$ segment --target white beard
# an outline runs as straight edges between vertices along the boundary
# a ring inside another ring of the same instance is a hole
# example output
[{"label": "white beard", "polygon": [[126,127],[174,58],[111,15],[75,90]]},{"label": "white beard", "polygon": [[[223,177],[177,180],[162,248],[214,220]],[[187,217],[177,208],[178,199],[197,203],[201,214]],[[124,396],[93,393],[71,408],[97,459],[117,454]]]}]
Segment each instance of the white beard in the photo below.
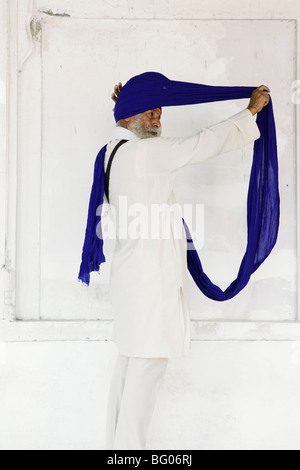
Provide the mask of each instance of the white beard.
[{"label": "white beard", "polygon": [[154,126],[150,126],[146,128],[143,128],[141,115],[137,115],[133,121],[128,125],[128,129],[141,139],[160,137],[162,132],[162,129]]}]

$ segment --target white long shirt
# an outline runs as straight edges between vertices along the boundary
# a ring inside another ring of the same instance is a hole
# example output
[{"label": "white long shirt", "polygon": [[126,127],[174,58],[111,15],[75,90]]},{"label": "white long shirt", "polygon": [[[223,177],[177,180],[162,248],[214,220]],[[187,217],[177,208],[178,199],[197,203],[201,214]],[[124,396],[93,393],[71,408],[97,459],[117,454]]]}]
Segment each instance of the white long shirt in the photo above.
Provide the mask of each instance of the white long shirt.
[{"label": "white long shirt", "polygon": [[[115,342],[121,354],[131,357],[158,358],[187,356],[190,350],[190,321],[188,291],[187,245],[181,216],[174,214],[169,221],[169,236],[148,237],[118,236],[111,268],[110,293],[114,314]],[[229,119],[187,138],[158,138],[140,139],[128,130],[120,127],[116,127],[108,145],[105,160],[105,170],[112,151],[120,139],[130,140],[118,150],[111,168],[109,198],[116,215],[116,229],[120,236],[123,227],[129,227],[135,220],[133,233],[145,233],[140,228],[149,228],[151,209],[156,203],[165,210],[176,202],[173,190],[176,174],[183,167],[200,163],[208,159],[242,147],[260,137],[259,130],[250,111],[246,109]],[[148,219],[143,216],[137,216],[139,210],[135,204],[142,205],[149,215]],[[124,213],[124,203],[126,199],[127,214]],[[133,210],[131,216],[129,210]]]}]

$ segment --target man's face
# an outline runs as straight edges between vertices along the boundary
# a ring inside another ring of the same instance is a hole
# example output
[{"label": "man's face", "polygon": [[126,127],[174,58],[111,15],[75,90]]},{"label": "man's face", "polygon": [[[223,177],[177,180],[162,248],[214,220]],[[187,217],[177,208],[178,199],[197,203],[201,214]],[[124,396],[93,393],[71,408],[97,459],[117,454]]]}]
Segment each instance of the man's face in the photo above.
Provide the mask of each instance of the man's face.
[{"label": "man's face", "polygon": [[154,109],[132,117],[127,120],[128,125],[128,129],[135,133],[139,138],[143,139],[147,138],[160,137],[161,135],[161,121],[160,123],[161,115],[161,111],[158,109]]}]

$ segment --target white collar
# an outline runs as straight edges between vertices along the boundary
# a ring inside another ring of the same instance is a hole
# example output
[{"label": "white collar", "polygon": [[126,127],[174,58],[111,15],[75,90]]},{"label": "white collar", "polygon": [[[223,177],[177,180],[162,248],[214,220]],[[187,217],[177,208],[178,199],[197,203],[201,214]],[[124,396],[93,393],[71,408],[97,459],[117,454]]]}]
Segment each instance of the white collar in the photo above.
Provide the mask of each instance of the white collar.
[{"label": "white collar", "polygon": [[124,127],[116,126],[113,131],[110,141],[119,140],[123,140],[121,139],[128,140],[132,140],[133,138],[137,138],[137,136],[132,132]]}]

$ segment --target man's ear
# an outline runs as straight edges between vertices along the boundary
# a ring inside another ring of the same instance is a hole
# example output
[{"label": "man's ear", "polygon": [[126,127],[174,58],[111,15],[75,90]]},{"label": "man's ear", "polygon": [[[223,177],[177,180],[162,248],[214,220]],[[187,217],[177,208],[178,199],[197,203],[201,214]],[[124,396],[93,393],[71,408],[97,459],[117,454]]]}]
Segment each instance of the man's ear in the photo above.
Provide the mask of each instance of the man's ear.
[{"label": "man's ear", "polygon": [[131,118],[125,118],[127,119],[123,119],[119,121],[118,120],[117,126],[120,127],[128,128],[128,123],[130,122]]}]

